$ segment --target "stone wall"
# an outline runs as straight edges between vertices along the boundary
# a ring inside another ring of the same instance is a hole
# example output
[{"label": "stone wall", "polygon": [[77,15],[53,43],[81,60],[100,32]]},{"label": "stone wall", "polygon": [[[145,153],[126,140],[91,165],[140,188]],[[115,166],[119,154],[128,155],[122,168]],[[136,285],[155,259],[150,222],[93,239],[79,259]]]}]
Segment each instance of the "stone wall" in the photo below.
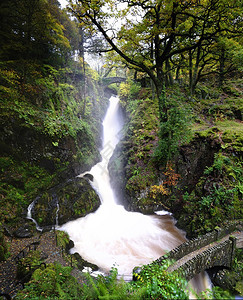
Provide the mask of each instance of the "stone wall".
[{"label": "stone wall", "polygon": [[[197,255],[187,262],[181,266],[178,270],[183,273],[187,280],[189,280],[195,275],[206,269],[216,266],[230,267],[233,259],[236,241],[235,239],[230,237],[229,239],[212,247]],[[187,255],[192,252],[221,239],[227,235],[237,230],[242,230],[242,222],[238,222],[230,223],[222,229],[218,227],[213,231],[204,235],[188,241],[182,244],[165,255],[153,262],[155,263],[162,264],[167,259],[174,260],[176,261]],[[173,272],[175,269],[172,264],[168,270]]]},{"label": "stone wall", "polygon": [[233,222],[235,223],[230,223],[226,226],[223,228],[218,227],[213,231],[206,234],[185,242],[179,246],[157,260],[156,259],[156,263],[159,263],[165,260],[165,259],[178,260],[182,258],[184,256],[209,244],[218,240],[238,229],[242,228],[242,222]]},{"label": "stone wall", "polygon": [[[206,269],[208,269],[217,266],[231,267],[232,260],[234,256],[234,239],[229,239],[197,255],[177,269],[177,271],[181,273],[188,280],[192,279],[195,275]],[[169,272],[175,271],[172,264],[172,268],[168,268]]]}]

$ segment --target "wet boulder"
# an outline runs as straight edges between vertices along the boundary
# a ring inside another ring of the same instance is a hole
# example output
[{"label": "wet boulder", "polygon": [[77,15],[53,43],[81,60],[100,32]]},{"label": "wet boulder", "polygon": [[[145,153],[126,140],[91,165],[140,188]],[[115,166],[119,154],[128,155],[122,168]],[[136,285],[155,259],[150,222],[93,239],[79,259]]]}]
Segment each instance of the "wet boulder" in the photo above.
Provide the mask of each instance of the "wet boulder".
[{"label": "wet boulder", "polygon": [[99,270],[98,266],[89,262],[85,260],[77,253],[77,252],[73,254],[76,261],[77,261],[77,265],[78,269],[82,270],[86,268],[87,270],[87,268],[93,271],[97,271]]},{"label": "wet boulder", "polygon": [[34,234],[34,230],[35,232],[33,224],[30,224],[26,223],[24,224],[20,224],[22,225],[18,227],[13,233],[14,236],[18,238],[29,238],[33,236]]},{"label": "wet boulder", "polygon": [[46,226],[57,225],[55,224],[61,225],[69,221],[77,219],[77,218],[86,216],[88,213],[93,212],[98,208],[100,204],[100,200],[98,196],[89,183],[87,179],[77,177],[64,183],[51,188],[38,197],[36,198],[32,211],[32,218],[34,218],[40,227]]}]

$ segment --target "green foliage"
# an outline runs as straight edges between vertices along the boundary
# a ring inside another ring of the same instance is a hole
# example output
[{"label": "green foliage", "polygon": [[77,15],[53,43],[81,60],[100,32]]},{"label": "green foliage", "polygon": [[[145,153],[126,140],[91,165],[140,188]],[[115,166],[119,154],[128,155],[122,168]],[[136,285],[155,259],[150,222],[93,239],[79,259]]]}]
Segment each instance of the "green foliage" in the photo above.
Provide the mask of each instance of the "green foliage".
[{"label": "green foliage", "polygon": [[216,286],[211,289],[213,290],[208,290],[203,292],[198,295],[196,295],[197,298],[195,299],[232,299],[232,300],[236,298],[228,291],[224,290],[221,288],[217,286]]},{"label": "green foliage", "polygon": [[1,209],[0,216],[0,220],[7,220],[9,221],[14,219],[18,214],[22,212],[23,208],[27,209],[26,208],[37,194],[39,192],[44,188],[48,189],[53,179],[54,175],[50,175],[46,170],[30,163],[22,162],[17,161],[10,157],[0,157],[0,168],[2,172],[0,177],[1,181],[0,188],[0,203]]},{"label": "green foliage", "polygon": [[64,267],[57,263],[58,264],[50,264],[44,269],[37,269],[33,274],[30,282],[26,284],[24,289],[18,292],[15,299],[19,300],[28,298],[31,299],[67,299],[79,299],[82,289],[75,278],[71,274],[71,267]]},{"label": "green foliage", "polygon": [[68,19],[64,12],[61,13],[57,3],[48,3],[43,0],[35,1],[37,0],[29,1],[30,0],[20,1],[18,0],[14,3],[5,0],[1,6],[1,15],[2,25],[1,46],[0,56],[1,60],[15,60],[22,59],[37,61],[43,63],[49,63],[53,65],[64,64],[71,55],[73,42],[62,24],[64,21],[66,26],[70,25],[71,21],[67,21]]},{"label": "green foliage", "polygon": [[243,283],[242,285],[243,279],[243,262],[242,257],[243,253],[243,249],[235,249],[235,255],[233,264],[232,271],[236,280],[236,282],[234,286],[234,290],[232,291],[234,294],[236,293],[242,296],[243,296]]},{"label": "green foliage", "polygon": [[[44,76],[39,72],[30,71],[32,78],[32,82],[24,85],[20,82],[21,74],[17,76],[16,82],[7,88],[5,84],[1,86],[2,96],[1,106],[4,118],[13,117],[18,120],[23,124],[22,126],[30,127],[37,131],[45,134],[56,139],[59,139],[65,136],[69,136],[76,137],[78,131],[85,131],[89,130],[89,124],[83,119],[79,119],[78,114],[80,109],[80,105],[74,98],[77,91],[72,85],[60,83],[58,86],[56,83],[57,78],[61,71],[50,66],[45,65],[43,72],[47,74]],[[12,80],[12,74],[10,71],[7,76]]]},{"label": "green foliage", "polygon": [[113,268],[112,268],[109,275],[107,276],[100,275],[95,279],[91,277],[88,273],[86,273],[87,283],[83,285],[82,293],[79,299],[120,299],[120,300],[127,299],[135,299],[132,294],[131,295],[129,291],[130,285],[126,283],[122,280],[119,281],[117,278],[117,269]]},{"label": "green foliage", "polygon": [[119,96],[122,101],[123,101],[127,99],[130,93],[130,89],[131,87],[129,83],[127,82],[122,82],[120,85],[119,92]]},{"label": "green foliage", "polygon": [[141,272],[137,276],[137,281],[133,284],[139,289],[145,287],[145,292],[142,299],[190,299],[187,290],[186,292],[187,284],[186,280],[174,272],[170,273],[166,271],[170,263],[171,262],[167,262],[163,265],[153,264],[143,266]]},{"label": "green foliage", "polygon": [[[160,122],[158,146],[154,154],[156,160],[164,165],[175,156],[178,152],[179,146],[189,142],[192,135],[190,129],[190,123],[191,119],[190,114],[191,114],[189,108],[185,104],[185,100],[181,99],[181,94],[176,94],[175,92],[169,96],[163,95],[163,99],[161,100],[162,104],[160,111],[162,122]],[[166,111],[164,113],[164,106]]]},{"label": "green foliage", "polygon": [[141,87],[138,83],[127,80],[126,82],[122,82],[119,87],[119,95],[121,106],[125,107],[125,106],[129,105],[130,100],[131,102],[135,100],[133,99],[136,99],[141,89]]},{"label": "green foliage", "polygon": [[183,197],[184,201],[183,213],[187,214],[187,220],[181,220],[187,229],[187,232],[191,232],[193,235],[198,234],[203,234],[214,229],[214,227],[221,223],[224,220],[238,219],[241,218],[243,212],[242,201],[242,178],[243,180],[242,166],[241,162],[226,155],[218,152],[215,156],[214,162],[211,166],[206,168],[195,189],[191,194],[185,193]]},{"label": "green foliage", "polygon": [[123,279],[118,280],[117,275],[117,268],[112,268],[108,276],[99,275],[98,277],[94,279],[88,274],[86,274],[87,282],[83,285],[82,292],[79,299],[111,299],[109,300],[118,299],[168,299],[189,299],[186,290],[187,284],[185,280],[174,273],[167,273],[165,269],[169,266],[150,265],[146,266],[143,266],[141,273],[137,274],[137,281],[127,283],[123,281]]},{"label": "green foliage", "polygon": [[235,251],[235,255],[234,259],[233,268],[242,278],[243,276],[243,264],[242,257],[243,251],[242,247],[241,249],[236,248]]}]

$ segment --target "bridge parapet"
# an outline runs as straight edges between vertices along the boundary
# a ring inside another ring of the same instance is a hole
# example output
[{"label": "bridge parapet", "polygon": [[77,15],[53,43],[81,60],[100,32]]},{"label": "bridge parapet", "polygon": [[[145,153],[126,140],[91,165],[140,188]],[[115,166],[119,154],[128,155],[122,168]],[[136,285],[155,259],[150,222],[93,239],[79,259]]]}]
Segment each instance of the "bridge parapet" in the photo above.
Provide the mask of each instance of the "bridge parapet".
[{"label": "bridge parapet", "polygon": [[234,238],[231,238],[206,250],[201,253],[197,254],[196,256],[179,266],[176,263],[171,265],[168,269],[169,272],[172,272],[176,270],[184,276],[188,281],[193,278],[197,274],[198,274],[203,270],[211,268],[217,266],[231,267],[234,255],[235,247],[235,242]]},{"label": "bridge parapet", "polygon": [[126,81],[126,78],[120,77],[106,77],[102,78],[100,82],[103,86],[107,86],[113,83],[120,83]]},{"label": "bridge parapet", "polygon": [[170,252],[153,262],[155,263],[162,264],[164,260],[169,259],[174,260],[178,260],[192,252],[201,248],[220,239],[236,230],[241,229],[242,229],[242,222],[235,222],[229,224],[223,228],[217,227],[213,231],[206,234],[190,240],[183,243],[176,248],[170,251]]}]

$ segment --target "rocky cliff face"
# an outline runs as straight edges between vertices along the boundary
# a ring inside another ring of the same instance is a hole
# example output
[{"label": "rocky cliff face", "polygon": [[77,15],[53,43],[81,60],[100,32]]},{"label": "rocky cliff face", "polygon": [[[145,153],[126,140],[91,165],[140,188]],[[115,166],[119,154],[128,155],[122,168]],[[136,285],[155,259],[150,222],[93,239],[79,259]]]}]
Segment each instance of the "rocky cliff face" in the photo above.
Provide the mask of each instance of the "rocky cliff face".
[{"label": "rocky cliff face", "polygon": [[6,113],[1,116],[0,123],[0,144],[1,148],[0,155],[0,167],[3,171],[0,178],[3,184],[0,192],[2,196],[0,203],[2,210],[0,214],[0,222],[7,224],[14,229],[21,223],[24,224],[28,206],[33,201],[37,199],[33,212],[33,217],[38,219],[40,226],[46,226],[55,224],[56,220],[57,202],[59,203],[59,211],[58,216],[60,224],[85,215],[97,209],[99,205],[99,199],[90,185],[85,179],[75,178],[79,174],[90,169],[96,163],[100,160],[99,149],[101,142],[102,122],[108,103],[109,95],[105,95],[101,89],[99,96],[99,101],[94,100],[93,108],[94,112],[90,111],[91,121],[84,121],[89,124],[89,128],[85,127],[75,128],[75,134],[65,133],[60,133],[58,137],[45,133],[39,125],[28,124],[20,117]]},{"label": "rocky cliff face", "polygon": [[127,150],[125,146],[124,145],[124,141],[120,141],[117,146],[111,158],[108,165],[110,176],[111,185],[114,191],[115,196],[119,203],[121,203],[126,207],[128,207],[130,202],[131,202],[131,198],[126,191],[126,184],[127,180],[126,175],[126,168],[128,160]]},{"label": "rocky cliff face", "polygon": [[[6,120],[5,122],[1,122],[1,156],[9,156],[13,157],[18,161],[27,161],[37,165],[51,173],[55,172],[61,167],[66,166],[66,172],[65,176],[69,176],[71,177],[79,174],[90,167],[99,158],[99,154],[98,150],[84,131],[78,131],[76,138],[69,136],[64,137],[59,140],[56,146],[51,137],[40,132],[34,128],[26,127],[17,120]],[[82,161],[81,158],[84,144],[90,150],[90,161]]]},{"label": "rocky cliff face", "polygon": [[[207,166],[211,166],[214,160],[214,154],[219,150],[219,146],[216,141],[205,138],[194,138],[191,143],[180,148],[180,152],[176,160],[176,173],[180,174],[180,179],[178,183],[178,189],[182,191],[185,187],[191,192],[199,180]],[[126,190],[126,186],[128,179],[126,172],[128,160],[128,151],[125,139],[118,144],[118,145],[110,161],[109,166],[112,187],[114,188],[117,199],[122,203],[130,210],[139,210],[145,213],[151,213],[156,210],[164,208],[154,204],[149,204],[148,202],[144,201],[143,205],[138,204],[138,193],[132,193]],[[146,191],[140,191],[140,197],[146,196]],[[151,185],[156,184],[159,179],[157,177],[157,181],[151,183]],[[172,210],[176,207],[170,207]]]},{"label": "rocky cliff face", "polygon": [[220,147],[216,140],[213,140],[209,138],[205,138],[195,137],[189,144],[181,147],[180,152],[177,158],[176,163],[176,172],[180,175],[180,179],[178,183],[178,187],[182,189],[186,187],[189,193],[193,190],[198,181],[203,174],[206,167],[212,166],[214,159],[214,154],[219,151]]}]

